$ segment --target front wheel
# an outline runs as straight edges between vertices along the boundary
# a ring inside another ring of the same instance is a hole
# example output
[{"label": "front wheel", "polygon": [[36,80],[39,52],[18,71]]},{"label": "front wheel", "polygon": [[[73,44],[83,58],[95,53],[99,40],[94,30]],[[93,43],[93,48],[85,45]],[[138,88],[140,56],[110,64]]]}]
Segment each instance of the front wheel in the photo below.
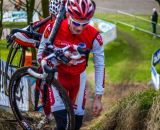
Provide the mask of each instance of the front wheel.
[{"label": "front wheel", "polygon": [[[36,72],[38,72],[38,70],[36,67],[22,67],[15,72],[12,77],[9,86],[9,98],[11,107],[14,114],[21,127],[25,130],[40,130],[38,129],[45,130],[50,130],[51,128],[53,129],[57,126],[57,122],[55,118],[55,116],[53,113],[53,117],[50,123],[43,126],[44,127],[39,128],[39,125],[45,117],[45,113],[44,115],[42,108],[43,109],[44,103],[43,105],[40,98],[39,101],[39,106],[41,106],[43,107],[37,111],[35,109],[35,105],[34,101],[36,100],[35,93],[34,95],[36,81],[37,79],[29,74],[28,71],[29,68],[30,68]],[[60,84],[57,80],[54,80],[51,85],[53,87],[57,90],[58,93],[60,98],[64,105],[64,109],[66,112],[66,118],[65,118],[67,122],[66,129],[64,130],[74,130],[74,125],[75,121],[74,116],[74,112],[69,98],[65,90]],[[44,84],[42,82],[41,86],[43,87]],[[61,117],[61,115],[63,113],[59,113]]]}]

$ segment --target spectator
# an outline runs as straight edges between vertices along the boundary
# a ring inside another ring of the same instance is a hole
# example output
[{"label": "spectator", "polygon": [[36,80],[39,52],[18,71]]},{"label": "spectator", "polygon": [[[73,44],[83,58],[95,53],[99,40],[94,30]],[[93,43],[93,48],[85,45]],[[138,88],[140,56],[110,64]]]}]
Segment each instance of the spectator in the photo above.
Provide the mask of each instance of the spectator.
[{"label": "spectator", "polygon": [[153,10],[152,19],[151,17],[152,23],[152,25],[153,33],[156,34],[156,30],[157,32],[156,27],[158,20],[158,14],[156,8],[151,9]]}]

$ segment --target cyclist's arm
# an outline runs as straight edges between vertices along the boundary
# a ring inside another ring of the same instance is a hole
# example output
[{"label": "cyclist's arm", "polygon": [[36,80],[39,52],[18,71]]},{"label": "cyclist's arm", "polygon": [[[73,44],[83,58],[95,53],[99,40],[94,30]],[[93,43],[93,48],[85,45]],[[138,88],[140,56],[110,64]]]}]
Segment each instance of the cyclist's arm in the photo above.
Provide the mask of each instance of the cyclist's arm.
[{"label": "cyclist's arm", "polygon": [[36,40],[35,40],[29,37],[23,33],[19,32],[18,32],[14,34],[15,42],[16,42],[21,45],[23,46],[35,48],[37,43],[40,41]]},{"label": "cyclist's arm", "polygon": [[104,64],[104,51],[102,39],[100,35],[101,34],[98,34],[93,42],[93,48],[92,48],[94,59],[95,75],[95,95],[96,93],[93,103],[93,114],[94,116],[98,116],[101,112],[103,108],[103,106],[101,100],[104,89],[104,80],[105,76],[104,78],[105,73],[104,68],[105,67]]},{"label": "cyclist's arm", "polygon": [[95,94],[98,95],[102,95],[104,91],[104,82],[105,76],[104,78],[105,74],[105,70],[104,67],[105,69],[104,60],[104,51],[103,42],[102,42],[100,34],[98,34],[94,40],[93,42],[93,46],[92,50],[93,54],[94,65],[95,71]]},{"label": "cyclist's arm", "polygon": [[[41,29],[45,23],[43,24],[39,27],[34,30],[35,31],[39,33],[43,33],[43,31],[41,31]],[[40,18],[40,20],[33,23],[33,26],[35,26],[39,24],[42,20],[45,20],[42,18]]]},{"label": "cyclist's arm", "polygon": [[[29,37],[29,36],[24,33],[20,32],[16,32],[18,33],[14,33],[12,36],[14,37],[14,41],[23,46],[35,48],[37,43],[39,43],[39,41]],[[26,30],[30,27],[29,26],[25,26],[27,27],[22,28],[22,30]]]},{"label": "cyclist's arm", "polygon": [[43,53],[46,47],[46,44],[49,43],[49,40],[48,40],[50,32],[51,32],[51,28],[50,30],[51,25],[49,23],[48,25],[45,29],[41,39],[37,54],[38,63],[40,63],[42,58],[43,58]]}]

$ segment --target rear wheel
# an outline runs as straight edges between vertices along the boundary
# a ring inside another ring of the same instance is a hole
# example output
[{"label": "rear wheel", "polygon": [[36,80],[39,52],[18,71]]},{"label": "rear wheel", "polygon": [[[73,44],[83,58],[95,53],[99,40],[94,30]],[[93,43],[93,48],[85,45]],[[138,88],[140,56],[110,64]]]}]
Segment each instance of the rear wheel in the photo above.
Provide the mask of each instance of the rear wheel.
[{"label": "rear wheel", "polygon": [[[39,129],[46,130],[55,129],[53,128],[57,126],[54,114],[52,115],[53,117],[51,121],[50,119],[50,123],[47,124],[41,128],[39,128],[39,125],[44,118],[45,116],[41,109],[38,109],[41,111],[35,111],[35,100],[33,94],[32,94],[35,89],[36,78],[31,76],[28,72],[28,69],[30,68],[35,71],[38,72],[37,68],[34,67],[22,67],[15,72],[12,77],[9,86],[9,94],[10,104],[14,114],[21,127],[25,130],[37,130]],[[54,80],[51,86],[55,88],[52,90],[55,90],[56,89],[60,98],[64,105],[64,109],[66,113],[67,126],[66,130],[74,130],[74,112],[69,98],[65,90],[59,83],[57,80]],[[43,106],[45,104],[41,104],[41,101],[37,107]],[[41,85],[42,85],[43,88],[43,82]]]}]

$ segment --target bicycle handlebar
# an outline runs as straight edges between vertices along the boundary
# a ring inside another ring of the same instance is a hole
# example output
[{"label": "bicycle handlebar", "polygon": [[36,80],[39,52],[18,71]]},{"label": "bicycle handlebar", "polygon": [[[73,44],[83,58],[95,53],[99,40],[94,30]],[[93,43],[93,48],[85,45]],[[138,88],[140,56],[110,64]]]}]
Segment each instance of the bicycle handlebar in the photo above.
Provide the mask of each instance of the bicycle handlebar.
[{"label": "bicycle handlebar", "polygon": [[[54,53],[52,50],[52,53],[47,56],[48,57],[43,58],[41,62],[41,65],[43,72],[44,73],[40,74],[39,73],[32,71],[34,70],[29,69],[28,72],[32,75],[37,78],[44,79],[48,76],[49,73],[54,73],[58,70],[55,67],[57,66],[57,62],[55,63],[54,64],[54,68],[51,68],[51,67],[47,65],[47,61],[48,61],[54,58],[59,60],[66,64],[73,59],[74,60],[80,59],[82,57],[80,56],[88,55],[90,51],[89,49],[84,50],[80,47],[76,46],[78,45],[73,45],[69,46],[69,45],[63,48],[59,49],[56,50],[55,48]],[[69,49],[71,48],[73,49],[77,52],[74,56],[74,54],[69,56],[70,57],[64,56],[67,55],[69,52],[70,54]]]}]

